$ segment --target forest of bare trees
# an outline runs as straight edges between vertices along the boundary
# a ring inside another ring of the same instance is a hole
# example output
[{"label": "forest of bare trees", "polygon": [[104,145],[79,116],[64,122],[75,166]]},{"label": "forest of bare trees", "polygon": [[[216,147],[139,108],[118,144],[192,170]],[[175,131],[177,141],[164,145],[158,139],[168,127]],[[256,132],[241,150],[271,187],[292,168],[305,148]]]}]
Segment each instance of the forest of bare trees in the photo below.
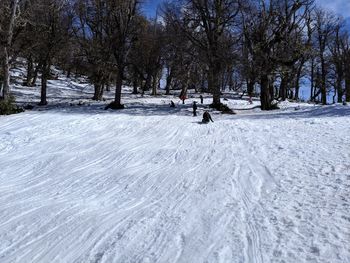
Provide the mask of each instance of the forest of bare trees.
[{"label": "forest of bare trees", "polygon": [[[161,79],[166,80],[165,90],[168,95],[174,90],[186,94],[189,88],[213,94],[212,108],[222,109],[221,95],[223,91],[228,90],[260,97],[262,110],[272,110],[278,100],[306,100],[323,104],[350,101],[350,31],[343,18],[316,5],[313,0],[207,0],[167,1],[161,4],[156,18],[147,18],[142,10],[143,0],[2,0],[0,4],[0,79],[1,103],[12,103],[10,70],[18,59],[22,58],[26,61],[27,73],[25,84],[29,88],[35,85],[39,74],[41,81],[41,94],[40,105],[47,105],[47,80],[51,77],[50,66],[56,65],[69,76],[86,75],[95,90],[92,100],[102,100],[104,90],[114,86],[116,99],[108,107],[122,110],[122,84],[132,85],[134,94],[148,92],[153,96],[159,92]],[[301,89],[307,89],[310,97],[301,96]]]}]

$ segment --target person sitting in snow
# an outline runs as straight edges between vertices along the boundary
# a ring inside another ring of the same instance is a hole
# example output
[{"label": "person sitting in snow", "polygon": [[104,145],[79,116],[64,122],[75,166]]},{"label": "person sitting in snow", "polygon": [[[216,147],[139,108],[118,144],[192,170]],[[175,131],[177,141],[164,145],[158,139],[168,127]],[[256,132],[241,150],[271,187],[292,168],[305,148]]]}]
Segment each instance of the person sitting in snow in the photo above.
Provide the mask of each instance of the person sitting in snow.
[{"label": "person sitting in snow", "polygon": [[195,100],[193,103],[193,116],[197,116],[196,109],[197,111],[197,105]]},{"label": "person sitting in snow", "polygon": [[213,121],[211,117],[211,116],[208,111],[206,111],[203,113],[203,117],[202,122],[207,124],[208,123],[211,121],[212,123]]},{"label": "person sitting in snow", "polygon": [[170,105],[170,107],[175,108],[176,107],[175,103],[171,100]]}]

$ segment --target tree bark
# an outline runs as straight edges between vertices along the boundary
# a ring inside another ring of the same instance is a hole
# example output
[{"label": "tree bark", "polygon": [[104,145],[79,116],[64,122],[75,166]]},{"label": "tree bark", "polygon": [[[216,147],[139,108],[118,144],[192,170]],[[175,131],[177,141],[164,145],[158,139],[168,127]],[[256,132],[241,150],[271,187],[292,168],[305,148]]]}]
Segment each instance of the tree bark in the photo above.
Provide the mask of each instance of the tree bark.
[{"label": "tree bark", "polygon": [[9,23],[6,36],[6,41],[5,45],[3,49],[3,54],[4,58],[3,61],[3,73],[4,77],[3,86],[3,93],[1,97],[4,100],[8,100],[10,97],[10,62],[9,55],[10,57],[9,51],[9,47],[11,47],[13,38],[13,33],[15,24],[16,14],[18,6],[19,0],[13,0],[12,2],[10,20],[9,18]]},{"label": "tree bark", "polygon": [[271,104],[272,100],[270,94],[271,96],[269,89],[269,79],[268,75],[263,74],[261,77],[260,81],[261,91],[260,100],[261,98],[261,109],[264,110],[271,110]]},{"label": "tree bark", "polygon": [[298,68],[297,73],[295,77],[295,91],[294,98],[297,102],[299,100],[300,84],[300,79],[302,74],[302,70],[304,66],[305,62],[305,59],[303,59],[300,64]]},{"label": "tree bark", "polygon": [[334,92],[332,99],[332,104],[335,104],[335,102],[336,104],[335,99],[337,95],[337,90],[335,87]]},{"label": "tree bark", "polygon": [[123,109],[124,107],[121,103],[121,98],[122,86],[124,71],[124,67],[122,67],[117,70],[116,82],[116,86],[115,99],[113,103],[112,108],[117,109]]},{"label": "tree bark", "polygon": [[8,100],[10,96],[10,64],[9,59],[8,48],[6,47],[4,47],[3,52],[4,52],[3,71],[3,78],[4,76],[3,85],[2,94],[1,99],[6,100]]},{"label": "tree bark", "polygon": [[40,106],[47,105],[47,81],[49,77],[50,73],[50,63],[44,63],[42,67],[42,71],[41,86],[41,100],[39,104]]},{"label": "tree bark", "polygon": [[156,75],[155,73],[153,77],[152,88],[152,95],[155,96],[157,95],[158,82],[158,78],[157,74],[158,76],[157,72]]},{"label": "tree bark", "polygon": [[69,66],[67,72],[66,77],[69,78],[71,77],[71,73],[72,69],[71,66]]},{"label": "tree bark", "polygon": [[25,85],[27,86],[31,86],[32,81],[33,77],[33,70],[34,68],[32,56],[30,55],[27,60],[27,73]]},{"label": "tree bark", "polygon": [[325,62],[323,57],[321,57],[321,103],[324,105],[328,104],[327,103],[327,98],[326,81],[326,67]]},{"label": "tree bark", "polygon": [[103,89],[101,84],[100,82],[96,82],[95,84],[94,82],[94,95],[92,99],[93,100],[99,101],[102,100],[102,96],[103,92],[100,91]]},{"label": "tree bark", "polygon": [[[344,94],[342,83],[344,79],[344,70],[346,70],[346,65],[344,68],[343,63],[344,61],[336,57],[334,60],[335,60],[335,66],[336,72],[335,70],[336,76],[334,97],[336,93],[337,93],[337,101],[338,103],[342,103],[342,99]],[[339,48],[336,50],[338,50],[337,54],[340,54]],[[337,32],[337,36],[338,38],[338,34]],[[333,98],[333,99],[334,100],[336,98]],[[338,42],[338,39],[337,40]]]},{"label": "tree bark", "polygon": [[132,78],[133,87],[133,91],[132,94],[138,94],[138,74],[136,68],[135,70],[135,66],[134,68]]},{"label": "tree bark", "polygon": [[345,100],[346,102],[350,102],[350,72],[348,72],[348,73],[345,80]]},{"label": "tree bark", "polygon": [[253,95],[255,82],[251,79],[248,79],[247,82],[247,92],[249,97],[252,97]]},{"label": "tree bark", "polygon": [[32,80],[30,84],[30,86],[35,86],[37,80],[38,74],[42,67],[42,63],[40,62],[39,62],[35,69]]},{"label": "tree bark", "polygon": [[311,62],[311,69],[310,84],[310,101],[313,101],[314,95],[314,59],[312,59]]},{"label": "tree bark", "polygon": [[289,79],[287,75],[288,74],[283,74],[282,77],[279,90],[279,99],[280,97],[282,101],[285,101],[287,98],[287,87]]},{"label": "tree bark", "polygon": [[151,86],[152,76],[150,73],[148,73],[146,79],[143,89],[145,91],[149,91]]},{"label": "tree bark", "polygon": [[298,101],[299,99],[300,87],[299,78],[297,77],[295,84],[295,89],[294,100]]},{"label": "tree bark", "polygon": [[269,77],[269,89],[271,101],[276,97],[277,97],[277,94],[275,93],[274,82],[272,79],[272,77]]},{"label": "tree bark", "polygon": [[98,96],[98,97],[100,101],[103,100],[103,95],[105,87],[105,86],[104,82],[101,86]]},{"label": "tree bark", "polygon": [[212,91],[213,97],[213,106],[216,107],[220,107],[221,103],[220,98],[221,100],[220,81],[220,71],[221,73],[220,66],[220,62],[217,62],[210,66],[211,78],[210,84],[211,84],[210,90]]},{"label": "tree bark", "polygon": [[344,94],[344,93],[342,85],[342,79],[343,81],[342,73],[339,72],[337,75],[336,86],[336,91],[338,95],[337,97],[337,101],[338,103],[342,103],[342,98]]},{"label": "tree bark", "polygon": [[138,94],[138,81],[137,77],[134,76],[133,81],[133,90],[132,94]]},{"label": "tree bark", "polygon": [[168,70],[168,73],[166,80],[166,85],[165,89],[166,91],[166,95],[169,95],[170,93],[170,89],[172,81],[173,76],[172,72],[169,72],[171,70]]},{"label": "tree bark", "polygon": [[205,75],[207,75],[203,72],[202,71],[201,78],[201,84],[200,91],[203,92],[207,89],[205,86],[206,80]]}]

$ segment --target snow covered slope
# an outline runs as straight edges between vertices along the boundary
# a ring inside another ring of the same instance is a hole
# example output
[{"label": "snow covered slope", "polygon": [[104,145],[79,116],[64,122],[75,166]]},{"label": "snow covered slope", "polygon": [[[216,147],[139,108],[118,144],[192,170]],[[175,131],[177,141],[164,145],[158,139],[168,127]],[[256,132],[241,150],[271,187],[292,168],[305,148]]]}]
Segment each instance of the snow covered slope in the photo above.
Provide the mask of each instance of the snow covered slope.
[{"label": "snow covered slope", "polygon": [[[88,98],[92,89],[65,84],[67,79],[50,83],[51,106],[42,111],[38,108],[24,113],[0,118],[0,262],[150,262],[248,262],[318,262],[345,263],[350,261],[350,106],[304,107],[297,111],[287,105],[282,110],[268,113],[243,111],[236,115],[212,114],[215,123],[199,125],[200,117],[191,117],[189,103],[170,110],[168,103],[172,97],[140,98],[130,95],[125,96],[128,109],[116,112],[103,110],[105,103],[77,105],[80,97]],[[27,101],[36,91],[29,92],[18,86],[15,90],[19,101]],[[229,99],[228,103],[239,108],[248,103]],[[74,99],[62,100],[70,94],[74,94]]]}]

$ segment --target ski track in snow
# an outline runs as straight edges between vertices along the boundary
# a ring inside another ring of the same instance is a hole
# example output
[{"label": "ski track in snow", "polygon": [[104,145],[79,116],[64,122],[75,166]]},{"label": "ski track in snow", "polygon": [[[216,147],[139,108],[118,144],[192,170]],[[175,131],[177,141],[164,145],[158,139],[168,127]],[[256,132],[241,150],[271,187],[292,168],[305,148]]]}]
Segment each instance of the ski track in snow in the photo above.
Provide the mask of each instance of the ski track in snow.
[{"label": "ski track in snow", "polygon": [[[128,110],[116,114],[108,112],[80,113],[51,110],[44,112],[34,111],[0,118],[0,262],[124,262],[243,262],[324,262],[341,263],[350,262],[350,150],[350,133],[349,116],[329,118],[320,116],[310,117],[308,108],[296,116],[292,110],[287,117],[279,118],[279,114],[252,113],[233,116],[213,115],[215,122],[208,125],[199,125],[193,117],[173,114],[143,116]],[[160,103],[159,99],[148,99],[154,103]]]}]

